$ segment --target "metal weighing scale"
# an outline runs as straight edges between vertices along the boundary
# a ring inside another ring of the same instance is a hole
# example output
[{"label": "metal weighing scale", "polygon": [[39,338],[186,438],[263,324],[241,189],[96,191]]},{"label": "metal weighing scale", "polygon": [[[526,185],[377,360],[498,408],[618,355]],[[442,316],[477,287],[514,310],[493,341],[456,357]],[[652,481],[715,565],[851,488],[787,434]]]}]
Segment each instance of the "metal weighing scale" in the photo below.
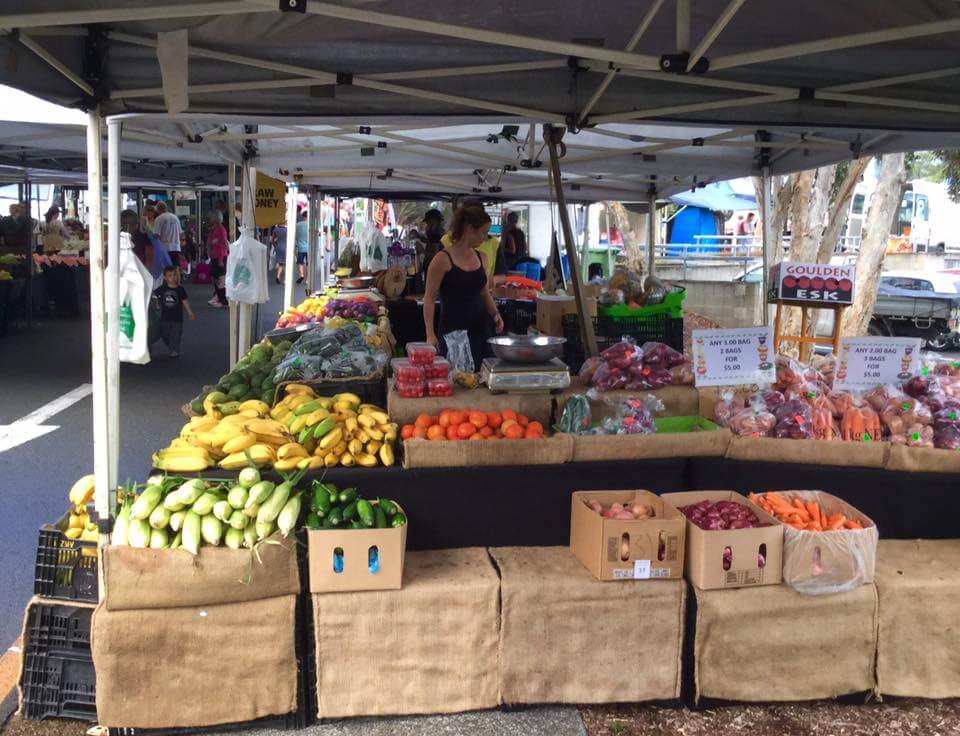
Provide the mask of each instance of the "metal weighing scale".
[{"label": "metal weighing scale", "polygon": [[568,366],[558,357],[544,363],[525,363],[511,362],[498,358],[484,358],[481,368],[481,381],[485,383],[492,393],[548,393],[561,391],[570,386],[570,375]]}]

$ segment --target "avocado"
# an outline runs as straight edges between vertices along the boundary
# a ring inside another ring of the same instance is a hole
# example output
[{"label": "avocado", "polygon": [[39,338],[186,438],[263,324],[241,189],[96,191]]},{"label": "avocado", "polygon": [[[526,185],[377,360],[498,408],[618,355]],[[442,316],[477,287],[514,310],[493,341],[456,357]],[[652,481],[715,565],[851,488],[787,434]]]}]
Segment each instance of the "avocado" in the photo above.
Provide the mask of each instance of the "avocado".
[{"label": "avocado", "polygon": [[249,390],[249,385],[245,382],[237,383],[233,385],[228,393],[228,397],[232,400],[242,400]]}]

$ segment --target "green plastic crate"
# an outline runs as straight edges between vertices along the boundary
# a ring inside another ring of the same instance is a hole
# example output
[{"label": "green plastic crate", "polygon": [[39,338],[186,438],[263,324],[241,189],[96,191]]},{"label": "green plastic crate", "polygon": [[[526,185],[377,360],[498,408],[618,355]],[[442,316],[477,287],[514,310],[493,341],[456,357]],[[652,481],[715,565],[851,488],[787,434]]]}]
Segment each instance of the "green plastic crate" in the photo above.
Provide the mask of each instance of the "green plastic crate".
[{"label": "green plastic crate", "polygon": [[712,431],[721,430],[720,426],[709,420],[699,416],[676,416],[674,417],[664,417],[654,418],[655,429],[657,433],[690,433],[696,428],[706,431]]},{"label": "green plastic crate", "polygon": [[598,315],[610,317],[626,317],[649,316],[663,314],[673,317],[683,317],[683,302],[685,298],[685,289],[681,287],[676,287],[668,292],[663,302],[659,304],[633,309],[624,304],[620,304],[604,307],[598,307]]}]

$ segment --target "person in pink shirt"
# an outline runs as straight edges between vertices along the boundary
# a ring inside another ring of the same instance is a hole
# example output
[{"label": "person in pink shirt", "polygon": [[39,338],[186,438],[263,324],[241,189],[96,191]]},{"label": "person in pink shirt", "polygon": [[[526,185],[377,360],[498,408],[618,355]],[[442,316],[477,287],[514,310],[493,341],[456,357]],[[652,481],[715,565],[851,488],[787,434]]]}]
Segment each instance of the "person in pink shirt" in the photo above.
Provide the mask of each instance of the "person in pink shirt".
[{"label": "person in pink shirt", "polygon": [[225,287],[226,262],[228,254],[229,239],[227,231],[222,222],[223,216],[221,210],[211,209],[208,214],[209,229],[207,239],[207,246],[211,261],[211,275],[214,288],[214,297],[208,302],[212,306],[218,308],[227,307]]}]

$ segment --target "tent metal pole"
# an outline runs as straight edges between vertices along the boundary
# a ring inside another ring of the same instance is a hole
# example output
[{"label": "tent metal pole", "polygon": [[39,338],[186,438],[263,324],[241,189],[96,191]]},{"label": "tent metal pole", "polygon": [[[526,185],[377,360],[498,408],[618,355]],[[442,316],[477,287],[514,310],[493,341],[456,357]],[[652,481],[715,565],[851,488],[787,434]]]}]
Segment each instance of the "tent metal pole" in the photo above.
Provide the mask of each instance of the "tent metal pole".
[{"label": "tent metal pole", "polygon": [[[332,282],[340,256],[340,241],[341,219],[341,199],[339,195],[335,196],[334,230],[333,253],[333,261],[331,265],[329,276]],[[325,282],[324,286],[328,286]]]},{"label": "tent metal pole", "polygon": [[[659,60],[652,56],[618,51],[582,44],[542,39],[507,33],[484,30],[475,26],[463,26],[359,9],[321,2],[311,1],[307,6],[307,13],[397,29],[406,30],[475,42],[557,54],[562,56],[596,60],[653,70],[658,68]],[[257,0],[265,7],[275,9],[276,5],[272,0]]]},{"label": "tent metal pole", "polygon": [[[236,216],[236,166],[231,162],[227,168],[228,177],[227,218],[228,235],[231,243],[237,239]],[[233,368],[237,361],[238,317],[237,303],[229,300],[229,329],[230,333],[229,348],[229,368]]]},{"label": "tent metal pole", "polygon": [[287,185],[286,241],[284,287],[282,309],[285,311],[293,306],[293,296],[296,268],[296,229],[298,220],[297,213],[297,205],[298,185],[294,182]]},{"label": "tent metal pole", "polygon": [[763,166],[761,173],[761,188],[760,217],[762,225],[762,290],[761,298],[763,322],[764,327],[769,324],[769,311],[766,301],[770,286],[769,281],[769,273],[771,254],[775,248],[774,240],[780,235],[773,232],[772,223],[770,215],[771,207],[771,175],[769,166]]},{"label": "tent metal pole", "polygon": [[682,53],[690,50],[691,36],[691,0],[676,0],[676,53]]},{"label": "tent metal pole", "polygon": [[648,242],[647,271],[648,276],[654,276],[656,269],[656,249],[658,228],[657,225],[657,212],[656,208],[657,194],[655,187],[651,187],[648,196],[648,217],[647,224],[648,228],[647,235]]},{"label": "tent metal pole", "polygon": [[717,58],[711,61],[711,71],[718,71],[724,69],[845,49],[954,32],[960,30],[960,18],[951,19],[849,35],[792,44]]},{"label": "tent metal pole", "polygon": [[[420,79],[430,79],[457,76],[468,76],[528,71],[536,71],[566,67],[568,61],[560,59],[553,60],[453,67],[397,72],[390,72],[364,75],[364,79],[378,81],[402,81]],[[665,0],[656,0],[662,2]]]},{"label": "tent metal pole", "polygon": [[120,434],[119,397],[120,372],[119,367],[119,281],[120,239],[121,219],[120,142],[121,121],[110,117],[107,121],[108,144],[107,169],[108,202],[107,219],[108,231],[107,260],[105,274],[105,307],[107,319],[106,344],[107,383],[109,416],[108,426],[110,446],[110,476],[112,480],[110,488],[115,488],[119,475],[119,438]]},{"label": "tent metal pole", "polygon": [[11,14],[0,16],[0,29],[19,29],[41,27],[72,26],[99,23],[111,23],[133,21],[143,21],[236,14],[267,12],[276,12],[276,3],[271,6],[243,0],[225,0],[217,4],[203,3],[141,5],[115,9],[59,11],[21,14]]},{"label": "tent metal pole", "polygon": [[550,159],[550,167],[556,203],[563,234],[564,242],[575,299],[583,347],[586,357],[599,355],[592,318],[587,314],[576,247],[562,185],[561,186],[560,149],[565,129],[546,124],[543,127],[543,136]]},{"label": "tent metal pole", "polygon": [[798,92],[779,94],[761,95],[745,98],[736,98],[642,110],[614,113],[593,118],[592,122],[596,124],[619,122],[687,113],[711,110],[736,108],[775,103],[797,99]]},{"label": "tent metal pole", "polygon": [[910,83],[951,76],[960,75],[960,67],[953,67],[943,69],[895,76],[846,84],[836,85],[824,88],[823,91],[830,92],[851,92]]},{"label": "tent metal pole", "polygon": [[704,55],[715,40],[729,23],[746,0],[730,0],[726,8],[711,27],[691,54],[688,62],[687,69],[688,74],[693,69],[696,64]]},{"label": "tent metal pole", "polygon": [[[615,67],[608,71],[598,87],[581,111],[578,117],[581,126],[589,114],[606,91],[620,70]],[[645,15],[626,46],[625,51],[632,52],[662,6],[666,0],[655,0]]]},{"label": "tent metal pole", "polygon": [[583,218],[584,226],[582,235],[581,260],[581,269],[582,279],[585,283],[589,281],[589,246],[590,238],[589,221],[591,204],[588,203],[582,207]]},{"label": "tent metal pole", "polygon": [[906,99],[896,99],[885,97],[840,93],[825,91],[816,91],[815,98],[823,100],[845,102],[875,106],[923,110],[960,114],[960,105],[954,105]]},{"label": "tent metal pole", "polygon": [[98,516],[103,519],[109,519],[111,506],[110,498],[114,480],[110,475],[111,465],[110,455],[109,412],[115,407],[110,407],[107,383],[107,328],[105,320],[106,299],[102,204],[103,179],[101,147],[101,116],[97,108],[88,114],[87,135],[87,163],[89,202],[89,252],[90,270],[92,381],[94,474],[96,479],[95,486],[95,505]]},{"label": "tent metal pole", "polygon": [[30,50],[37,56],[88,95],[94,96],[94,89],[90,85],[32,38],[25,34],[20,34],[18,38],[21,44]]},{"label": "tent metal pole", "polygon": [[[709,87],[734,91],[742,91],[774,94],[794,92],[796,90],[790,87],[729,80],[724,80],[708,77],[685,75],[673,75],[670,79],[671,83],[682,85]],[[664,73],[644,71],[632,69],[621,69],[620,74],[627,77],[652,80],[653,81],[664,81]],[[587,62],[588,71],[599,73],[605,72],[606,67],[596,62],[591,63]]]},{"label": "tent metal pole", "polygon": [[318,259],[318,222],[317,189],[311,186],[307,190],[308,224],[308,247],[307,270],[307,290],[311,294],[316,290],[316,274]]}]

